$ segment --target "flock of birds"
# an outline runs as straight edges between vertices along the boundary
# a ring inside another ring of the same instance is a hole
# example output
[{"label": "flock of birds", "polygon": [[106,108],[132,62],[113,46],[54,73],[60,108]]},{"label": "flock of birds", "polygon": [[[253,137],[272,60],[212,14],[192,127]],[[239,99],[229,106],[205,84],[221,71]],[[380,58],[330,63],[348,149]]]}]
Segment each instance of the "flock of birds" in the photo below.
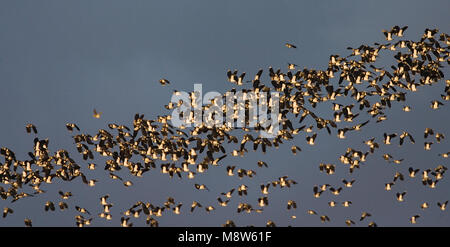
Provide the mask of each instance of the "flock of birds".
[{"label": "flock of birds", "polygon": [[[33,150],[29,152],[27,159],[19,160],[12,150],[2,146],[0,153],[4,160],[0,165],[0,197],[4,200],[11,200],[11,206],[15,201],[45,193],[41,186],[56,180],[71,181],[80,180],[89,187],[95,186],[98,181],[87,176],[85,171],[97,169],[94,154],[107,158],[103,168],[111,179],[121,181],[125,187],[134,186],[132,181],[123,179],[116,174],[123,169],[138,178],[153,170],[158,170],[164,175],[195,180],[196,175],[214,167],[221,167],[227,155],[244,157],[249,150],[266,152],[267,148],[276,148],[303,133],[307,145],[315,145],[318,131],[325,130],[331,135],[334,131],[338,139],[344,139],[348,133],[362,130],[370,121],[381,122],[387,119],[386,111],[396,102],[405,102],[407,92],[415,92],[418,87],[436,84],[445,80],[445,89],[440,98],[429,102],[432,110],[438,109],[450,100],[450,80],[446,80],[441,69],[450,63],[449,56],[450,36],[435,29],[426,29],[419,41],[404,40],[392,41],[397,37],[402,37],[407,27],[394,26],[390,31],[383,30],[387,42],[348,48],[352,53],[346,57],[331,54],[327,70],[300,69],[294,64],[289,64],[287,73],[269,67],[269,83],[265,84],[262,80],[263,69],[259,70],[251,81],[245,80],[245,72],[239,75],[237,70],[227,72],[228,81],[240,86],[251,85],[245,92],[266,92],[275,91],[280,93],[279,117],[280,129],[272,140],[258,135],[259,130],[272,131],[258,124],[254,129],[242,128],[242,134],[232,135],[234,130],[226,125],[209,127],[204,125],[190,128],[175,128],[170,123],[171,115],[160,116],[153,120],[144,118],[144,115],[135,114],[132,127],[112,123],[94,135],[84,134],[75,123],[67,123],[66,128],[71,133],[78,152],[83,158],[82,164],[75,161],[68,151],[61,149],[51,153],[48,139],[37,138],[38,129],[32,124],[26,125],[26,132],[35,136]],[[144,217],[148,226],[159,226],[158,217],[168,213],[183,214],[183,204],[170,197],[161,205],[155,205],[149,202],[139,201],[124,210],[120,218],[120,226],[132,226],[132,218]],[[374,137],[363,142],[368,146],[367,152],[350,148],[338,159],[352,173],[382,146],[398,142],[400,146],[406,142],[415,143],[416,137],[406,131],[402,133],[384,133],[383,138]],[[78,227],[90,225],[95,218],[113,219],[109,195],[102,195],[99,200],[104,210],[96,216],[87,209],[76,205],[68,205],[67,201],[73,194],[68,191],[59,191],[60,202],[47,201],[43,207],[45,211],[66,210],[77,210],[75,222]],[[239,202],[236,213],[261,213],[269,203],[269,192],[277,187],[289,189],[298,183],[288,175],[260,184],[261,195],[255,203]],[[435,168],[421,170],[410,167],[406,175],[398,171],[391,182],[385,184],[385,190],[393,190],[396,184],[404,180],[406,176],[412,177],[421,176],[423,186],[435,188],[444,177],[448,167],[441,165]],[[193,201],[187,211],[191,213],[201,209],[211,213],[217,207],[226,207],[236,194],[241,198],[247,197],[248,185],[242,184],[218,195],[216,205],[208,205],[199,201]],[[313,197],[317,198],[328,192],[337,196],[345,189],[354,186],[355,180],[342,179],[342,187],[327,184],[313,186]],[[269,165],[261,159],[255,166],[255,170],[240,168],[236,166],[225,166],[226,176],[236,176],[243,178],[256,176],[256,169],[263,169]],[[424,149],[428,150],[445,138],[444,133],[428,128],[424,132]],[[375,67],[374,63],[383,51],[393,51],[396,64],[389,69]],[[314,109],[320,104],[330,104],[333,110],[333,116],[323,116]],[[437,202],[424,202],[420,207],[425,210],[433,205],[443,211],[447,208],[448,200]],[[320,171],[330,175],[335,173],[336,165],[321,163],[319,167]],[[310,209],[305,212],[310,215],[316,215],[321,222],[330,222],[330,217]],[[352,201],[329,201],[328,206],[351,207]],[[403,160],[383,153],[383,158],[389,163],[400,164]],[[290,200],[286,202],[286,210],[297,210],[297,201]],[[400,191],[396,193],[396,200],[403,202],[408,193]],[[3,219],[14,212],[12,206],[3,208]],[[194,183],[194,189],[210,191],[207,185]],[[360,222],[372,216],[370,212],[361,212]],[[410,223],[415,224],[421,215],[417,214],[410,217]],[[295,144],[291,149],[294,155],[303,150]],[[166,109],[175,109],[184,101],[179,103],[166,105]],[[345,98],[350,104],[337,104],[339,98]],[[222,226],[236,226],[232,220],[227,220]],[[32,226],[32,218],[24,219],[25,226]],[[346,219],[345,224],[349,226],[355,224],[354,220]],[[297,49],[295,45],[286,42],[286,48]],[[100,118],[102,113],[94,110],[94,118]],[[449,158],[450,152],[439,154],[442,158]],[[160,79],[162,85],[171,84],[167,79]],[[275,226],[276,222],[269,220],[266,226]],[[190,93],[190,99],[195,102],[196,94]],[[375,221],[369,221],[368,226],[376,226]],[[403,106],[404,111],[411,111],[411,107]],[[202,109],[207,110],[210,105],[205,105]],[[230,145],[233,150],[226,150]]]}]

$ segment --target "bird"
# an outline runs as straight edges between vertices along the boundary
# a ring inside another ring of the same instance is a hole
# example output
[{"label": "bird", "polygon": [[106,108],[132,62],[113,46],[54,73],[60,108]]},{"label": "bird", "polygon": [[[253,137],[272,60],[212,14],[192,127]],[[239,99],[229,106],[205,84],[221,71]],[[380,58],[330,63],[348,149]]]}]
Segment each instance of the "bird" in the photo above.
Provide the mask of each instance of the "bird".
[{"label": "bird", "polygon": [[222,227],[235,227],[236,226],[234,222],[231,220],[227,220],[225,224],[222,225]]},{"label": "bird", "polygon": [[130,181],[126,181],[123,183],[125,187],[129,187],[133,185],[134,184]]},{"label": "bird", "polygon": [[406,112],[410,112],[411,111],[411,107],[409,106],[405,106],[401,109]]},{"label": "bird", "polygon": [[432,142],[424,142],[424,149],[427,150],[431,150],[431,145],[434,143]]},{"label": "bird", "polygon": [[444,138],[445,140],[445,138],[444,134],[440,133],[436,133],[435,137],[437,142],[438,143],[440,143]]},{"label": "bird", "polygon": [[398,172],[396,172],[394,176],[393,182],[395,182],[399,179],[401,181],[405,180],[404,179],[404,175],[402,173]]},{"label": "bird", "polygon": [[414,178],[416,175],[420,170],[421,169],[415,169],[411,167],[408,168],[409,174],[409,176],[412,178]]},{"label": "bird", "polygon": [[202,207],[202,205],[196,201],[193,201],[192,205],[191,203],[191,210],[189,211],[193,212],[195,208],[200,207]]},{"label": "bird", "polygon": [[106,213],[110,213],[111,211],[110,210],[112,206],[113,208],[113,205],[111,204],[106,204],[104,205],[103,206],[103,212]]},{"label": "bird", "polygon": [[430,107],[433,109],[438,109],[439,107],[444,105],[443,103],[437,100],[433,100],[431,103]]},{"label": "bird", "polygon": [[190,179],[194,179],[196,173],[191,171],[189,171],[188,174],[188,178]]},{"label": "bird", "polygon": [[391,144],[391,140],[397,136],[397,134],[395,133],[389,135],[385,133],[384,134],[384,143],[387,145]]},{"label": "bird", "polygon": [[227,72],[227,77],[229,82],[236,83],[237,85],[237,75],[238,71],[236,70],[233,71],[233,72],[229,69]]},{"label": "bird", "polygon": [[75,206],[75,208],[78,212],[88,214],[90,215],[90,212],[84,208],[78,207],[80,206]]},{"label": "bird", "polygon": [[367,212],[363,212],[361,216],[360,221],[364,220],[366,218],[371,216],[371,214]]},{"label": "bird", "polygon": [[343,129],[339,129],[338,132],[338,138],[343,139],[347,138],[345,137],[345,133],[350,130],[352,129],[349,128],[345,128]]},{"label": "bird", "polygon": [[368,226],[369,227],[375,227],[378,225],[374,222],[370,222]]},{"label": "bird", "polygon": [[91,187],[95,186],[95,185],[98,181],[94,179],[90,179],[92,180],[89,180],[87,184]]},{"label": "bird", "polygon": [[261,207],[267,206],[269,204],[268,197],[261,197],[259,198],[258,199],[258,205]]},{"label": "bird", "polygon": [[330,218],[328,216],[324,215],[320,216],[320,218],[322,223],[329,222],[330,220]]},{"label": "bird", "polygon": [[206,212],[208,212],[208,213],[216,209],[212,206],[208,206],[206,207],[205,208]]},{"label": "bird", "polygon": [[345,187],[352,187],[354,182],[356,181],[354,179],[350,181],[348,181],[344,179],[344,180],[341,181],[344,183]]},{"label": "bird", "polygon": [[219,196],[217,199],[220,206],[225,207],[227,206],[230,200],[227,200],[223,201]]},{"label": "bird", "polygon": [[388,191],[392,189],[392,185],[393,187],[394,183],[387,183],[384,185],[384,189]]},{"label": "bird", "polygon": [[163,78],[159,80],[159,83],[164,86],[167,85],[169,85],[171,83],[166,79]]},{"label": "bird", "polygon": [[95,170],[96,166],[96,164],[95,163],[92,163],[88,164],[88,169],[91,170]]},{"label": "bird", "polygon": [[236,189],[231,189],[231,190],[225,193],[221,193],[221,195],[223,195],[227,198],[231,198],[233,193],[235,190]]},{"label": "bird", "polygon": [[385,30],[383,30],[383,34],[385,35],[387,41],[391,41],[392,39],[392,32],[389,32]]},{"label": "bird", "polygon": [[298,47],[290,43],[285,43],[285,46],[288,48],[296,48]]},{"label": "bird", "polygon": [[446,201],[443,203],[437,202],[437,204],[441,211],[445,211],[446,207],[448,203],[448,201]]},{"label": "bird", "polygon": [[97,119],[99,119],[101,117],[102,113],[103,112],[97,112],[97,111],[95,108],[93,111],[93,117]]},{"label": "bird", "polygon": [[[75,129],[78,131],[80,131],[80,129],[76,124],[72,123],[68,123],[67,122],[66,127],[69,132],[73,132],[74,128]],[[94,109],[94,115],[96,114]]]},{"label": "bird", "polygon": [[392,161],[393,163],[397,164],[401,164],[401,162],[405,159],[396,159]]},{"label": "bird", "polygon": [[274,222],[270,220],[266,223],[267,228],[268,227],[275,227],[276,226]]},{"label": "bird", "polygon": [[196,184],[194,185],[197,190],[208,190],[209,192],[209,189],[203,184]]},{"label": "bird", "polygon": [[350,201],[345,201],[342,203],[343,207],[351,207],[349,206],[353,203]]},{"label": "bird", "polygon": [[340,186],[338,189],[331,187],[330,190],[332,193],[332,194],[337,196],[338,195],[339,195],[342,189]]},{"label": "bird", "polygon": [[230,176],[234,176],[234,173],[233,172],[236,167],[237,166],[228,166],[226,167],[227,171],[227,175]]},{"label": "bird", "polygon": [[404,198],[406,194],[406,192],[401,192],[403,193],[397,193],[396,195],[397,201],[402,202],[404,201]]},{"label": "bird", "polygon": [[315,140],[317,136],[317,134],[313,134],[312,136],[308,136],[307,135],[306,140],[309,145],[313,145],[315,144]]},{"label": "bird", "polygon": [[422,202],[421,209],[426,209],[430,206],[429,205],[427,202],[424,202],[423,204]]},{"label": "bird", "polygon": [[130,227],[134,224],[130,223],[129,222],[130,218],[121,217],[121,226],[124,227]]},{"label": "bird", "polygon": [[26,227],[32,227],[32,220],[27,218],[24,220],[24,222]]},{"label": "bird", "polygon": [[257,163],[258,167],[263,167],[263,166],[267,168],[268,166],[266,162],[262,161],[258,161]]},{"label": "bird", "polygon": [[58,193],[61,197],[61,198],[66,200],[70,198],[72,196],[72,192],[68,191],[69,192],[58,191]]},{"label": "bird", "polygon": [[440,154],[438,155],[444,158],[448,158],[450,156],[450,152],[445,153]]},{"label": "bird", "polygon": [[265,184],[261,184],[260,186],[261,190],[261,193],[265,195],[269,194],[268,190],[270,185],[270,183],[266,184],[265,186]]},{"label": "bird", "polygon": [[297,146],[296,147],[295,145],[291,147],[291,150],[294,155],[298,154],[297,153],[297,151],[300,152],[301,150],[301,148]]},{"label": "bird", "polygon": [[297,65],[292,63],[288,63],[288,69],[291,70],[295,70],[296,66],[299,66]]},{"label": "bird", "polygon": [[396,35],[399,37],[403,37],[404,32],[408,27],[409,26],[405,26],[401,28],[396,27],[398,28],[394,29],[396,30]]},{"label": "bird", "polygon": [[348,218],[345,222],[347,226],[350,226],[355,224],[355,222],[349,219]]},{"label": "bird", "polygon": [[419,215],[415,215],[411,217],[410,220],[411,224],[416,224],[417,223],[417,219],[421,216]]},{"label": "bird", "polygon": [[180,209],[181,211],[181,206],[184,204],[180,203],[175,207],[173,209],[174,214],[175,214],[179,215],[181,213]]},{"label": "bird", "polygon": [[37,131],[37,130],[36,126],[30,123],[31,124],[27,124],[26,127],[26,132],[29,133],[33,132],[35,134],[39,133]]},{"label": "bird", "polygon": [[244,78],[246,74],[244,71],[238,78],[237,82],[235,83],[238,85],[243,85]]},{"label": "bird", "polygon": [[317,213],[313,210],[309,210],[306,212],[310,215],[317,215]]},{"label": "bird", "polygon": [[10,214],[14,213],[14,210],[10,208],[6,207],[5,207],[3,211],[3,218],[7,217],[8,214]]}]

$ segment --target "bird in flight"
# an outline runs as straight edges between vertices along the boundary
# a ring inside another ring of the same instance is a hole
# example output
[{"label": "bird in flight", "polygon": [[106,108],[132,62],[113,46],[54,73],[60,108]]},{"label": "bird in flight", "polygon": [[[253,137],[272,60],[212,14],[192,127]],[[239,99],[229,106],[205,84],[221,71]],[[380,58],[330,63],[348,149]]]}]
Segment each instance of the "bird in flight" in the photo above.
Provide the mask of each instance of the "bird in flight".
[{"label": "bird in flight", "polygon": [[169,85],[170,83],[168,80],[163,78],[164,79],[160,79],[159,82],[161,85],[166,86],[164,85]]},{"label": "bird in flight", "polygon": [[37,134],[37,130],[35,126],[36,125],[31,124],[27,124],[26,127],[26,132],[29,133],[34,132],[32,133]]},{"label": "bird in flight", "polygon": [[[65,149],[50,150],[48,139],[41,140],[35,135],[33,149],[28,153],[29,159],[19,160],[11,149],[0,148],[0,183],[0,197],[5,200],[10,198],[13,202],[26,197],[33,197],[45,192],[39,186],[57,180],[81,182],[87,185],[86,190],[101,181],[100,187],[108,187],[102,178],[88,179],[93,171],[97,177],[101,161],[93,159],[95,154],[104,158],[106,177],[129,187],[133,184],[123,172],[129,172],[133,176],[142,177],[144,173],[161,168],[161,173],[172,177],[194,179],[208,173],[208,168],[222,166],[227,170],[221,173],[225,178],[246,180],[261,178],[244,162],[233,165],[224,165],[226,154],[232,150],[233,158],[244,157],[250,149],[269,153],[269,148],[277,149],[298,135],[300,140],[306,141],[303,152],[298,143],[288,144],[293,154],[308,153],[312,146],[323,143],[321,130],[326,130],[329,136],[348,140],[355,137],[369,125],[381,135],[366,141],[362,151],[348,147],[346,153],[336,159],[350,168],[348,172],[353,173],[371,161],[368,157],[381,148],[385,154],[380,154],[387,163],[396,165],[388,167],[395,173],[393,181],[381,182],[374,188],[387,191],[405,187],[409,183],[420,183],[429,188],[437,188],[447,169],[443,164],[435,168],[423,166],[428,164],[408,164],[415,161],[409,157],[398,159],[396,152],[384,151],[388,148],[407,148],[415,143],[414,135],[418,139],[417,133],[404,130],[387,130],[389,108],[399,101],[401,105],[398,111],[410,112],[412,108],[406,105],[406,91],[416,92],[419,86],[443,82],[442,63],[448,62],[448,49],[450,37],[443,33],[439,38],[433,37],[437,31],[428,29],[419,42],[404,40],[387,44],[363,45],[351,49],[352,55],[345,57],[331,55],[326,70],[298,69],[298,65],[289,62],[286,72],[268,67],[268,84],[263,81],[263,69],[259,69],[253,80],[245,80],[246,73],[227,70],[227,80],[235,85],[245,87],[246,97],[252,97],[251,93],[267,93],[273,90],[281,94],[278,119],[281,128],[277,131],[258,125],[254,129],[268,131],[276,135],[272,138],[266,138],[261,135],[253,135],[251,128],[241,128],[247,133],[234,135],[233,128],[197,126],[186,130],[172,126],[170,122],[172,115],[163,115],[153,119],[145,119],[144,115],[136,114],[131,126],[111,123],[96,133],[83,134],[75,123],[67,123],[66,128],[71,133],[76,149],[84,160],[78,163]],[[261,213],[264,208],[278,204],[277,190],[288,190],[298,182],[286,176],[267,182],[242,184],[216,198],[221,208],[236,203],[238,207],[238,213]],[[327,198],[330,194],[339,198],[360,185],[353,179],[343,179],[340,166],[327,162],[318,161],[320,175],[331,175],[343,187],[327,184],[313,186],[313,195],[317,203],[328,203],[327,210],[341,205],[350,210],[359,204],[355,198],[332,201]],[[131,218],[147,217],[145,223],[150,226],[158,226],[157,217],[168,211],[176,215],[181,214],[181,203],[176,204],[171,196],[163,205],[154,205],[147,202],[139,202],[124,212],[121,221],[121,226],[132,226]],[[445,135],[428,128],[424,132],[424,149],[429,153],[440,149],[440,158],[448,158],[450,152],[444,153]],[[57,205],[64,213],[69,211],[69,203],[77,198],[70,192],[59,191],[59,204],[47,201],[43,210],[54,211]],[[378,68],[372,65],[382,50],[395,51],[393,56],[398,62],[394,66]],[[100,197],[102,212],[97,216],[111,221],[113,211],[119,206],[108,201],[109,196]],[[89,225],[92,219],[87,208],[72,205],[80,215],[75,216],[77,226]],[[432,109],[449,107],[444,101],[450,100],[450,80],[445,80],[442,102],[435,100],[430,103]],[[383,33],[389,41],[402,36],[406,28],[397,26]],[[261,184],[256,208],[247,203],[234,201],[252,197],[257,184]],[[202,207],[208,213],[217,212],[213,206],[193,201],[189,211]],[[256,165],[263,170],[282,167],[276,163],[269,166],[266,162],[259,160]],[[396,191],[391,197],[405,203],[414,200],[405,200],[406,192]],[[290,198],[287,204],[287,210],[296,209],[300,198]],[[323,222],[331,221],[327,215],[310,210],[308,214],[316,215]],[[190,102],[170,103],[164,107],[170,111]],[[204,192],[210,189],[196,180],[193,188]],[[26,132],[37,134],[37,129],[33,124],[26,124]],[[334,106],[328,111],[314,110],[327,104]],[[196,91],[188,95],[193,102],[200,96]],[[437,202],[439,209],[445,211],[447,203]],[[164,86],[171,84],[167,79],[160,79],[160,84]],[[23,185],[30,185],[31,193],[22,191]],[[5,207],[3,217],[13,213],[11,209]],[[242,102],[246,112],[251,108],[249,102]],[[356,224],[347,216],[345,223],[350,226]],[[360,221],[372,215],[363,211]],[[410,217],[410,223],[416,223],[419,215]],[[100,118],[102,113],[94,110],[94,118]],[[285,47],[296,49],[295,45],[286,42]],[[201,114],[207,111],[209,106],[201,106]],[[393,145],[395,138],[399,138],[399,146]],[[235,222],[229,221],[224,225],[233,226]],[[189,113],[188,119],[195,118],[194,113]],[[428,203],[423,203],[421,209],[428,208]],[[232,196],[235,189],[240,197]],[[298,159],[298,164],[303,165],[303,159]],[[236,93],[238,89],[234,88],[230,92]],[[200,215],[205,211],[196,209]],[[368,226],[377,226],[373,221]],[[389,146],[379,145],[382,141]],[[272,98],[266,104],[271,106]],[[182,96],[177,90],[175,95]],[[350,122],[359,122],[356,126]],[[205,192],[203,196],[212,195]],[[237,120],[237,112],[233,120]]]},{"label": "bird in flight", "polygon": [[93,117],[99,119],[101,116],[102,112],[97,112],[97,111],[95,108],[93,111]]},{"label": "bird in flight", "polygon": [[290,43],[285,43],[285,46],[288,48],[296,48],[298,47]]}]

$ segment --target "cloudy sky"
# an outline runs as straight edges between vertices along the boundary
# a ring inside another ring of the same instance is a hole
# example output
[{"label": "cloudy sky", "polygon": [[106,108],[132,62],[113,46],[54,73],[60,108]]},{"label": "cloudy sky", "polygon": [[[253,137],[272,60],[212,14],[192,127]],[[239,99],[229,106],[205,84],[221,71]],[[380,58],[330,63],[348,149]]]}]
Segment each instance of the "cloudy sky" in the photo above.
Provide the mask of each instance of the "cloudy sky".
[{"label": "cloudy sky", "polygon": [[[50,150],[68,149],[81,165],[85,163],[76,153],[71,136],[64,127],[67,122],[75,122],[86,133],[94,134],[109,123],[132,125],[134,113],[144,114],[149,119],[168,113],[163,106],[169,101],[173,90],[193,90],[194,83],[202,83],[204,91],[224,92],[233,86],[226,80],[226,69],[238,69],[251,77],[261,68],[266,69],[270,66],[286,70],[287,63],[295,63],[301,67],[325,69],[331,54],[348,55],[347,47],[386,41],[381,31],[396,25],[409,25],[405,38],[418,40],[425,28],[436,28],[449,34],[449,1],[373,1],[265,1],[136,1],[98,0],[60,1],[54,0],[26,1],[2,0],[0,4],[0,101],[2,112],[0,118],[0,146],[12,149],[21,160],[33,146],[33,137],[25,133],[25,125],[31,122],[37,126],[40,138],[50,138]],[[406,174],[409,166],[422,169],[432,168],[449,162],[436,155],[449,151],[449,141],[445,140],[428,152],[423,151],[423,131],[427,126],[449,135],[449,109],[447,105],[436,111],[429,109],[429,101],[438,98],[444,87],[442,82],[434,87],[424,88],[407,99],[414,111],[408,113],[402,112],[400,103],[387,112],[389,119],[379,124],[371,123],[361,132],[352,134],[344,141],[320,132],[315,147],[306,146],[304,136],[266,153],[250,153],[244,158],[226,157],[222,165],[197,178],[196,183],[205,183],[211,192],[195,191],[194,181],[171,179],[154,169],[142,178],[133,178],[124,171],[119,175],[133,181],[135,186],[128,188],[108,178],[103,170],[88,173],[100,181],[94,188],[89,188],[77,180],[71,183],[60,182],[42,187],[48,193],[14,202],[0,201],[0,207],[13,207],[16,213],[0,221],[0,226],[21,226],[25,217],[31,218],[36,226],[74,226],[75,205],[90,209],[93,215],[101,212],[99,197],[108,193],[113,204],[113,219],[110,223],[98,218],[92,222],[97,226],[119,226],[121,212],[139,200],[161,205],[169,195],[183,203],[184,214],[177,216],[169,213],[158,219],[161,226],[220,226],[229,218],[239,225],[264,225],[270,219],[278,225],[321,226],[319,218],[307,215],[305,211],[312,209],[331,218],[330,226],[343,226],[345,219],[352,219],[362,227],[369,221],[360,223],[359,217],[363,211],[371,212],[373,221],[382,226],[408,225],[411,215],[422,214],[419,223],[426,226],[449,225],[450,215],[437,209],[436,202],[450,200],[450,183],[444,179],[434,190],[421,186],[420,178],[408,179],[390,192],[384,191],[384,184],[391,181],[396,169]],[[375,136],[380,142],[384,132],[399,132],[406,129],[416,137],[416,145],[382,147],[362,168],[350,175],[337,159],[349,147],[364,149],[363,141]],[[260,214],[236,214],[238,202],[247,202],[257,206],[259,185],[285,175],[295,179],[299,184],[287,190],[276,189],[269,196],[270,205]],[[341,178],[356,179],[354,188],[345,190],[340,197],[327,194],[318,199],[312,197],[312,186],[325,183],[341,186]],[[216,201],[217,195],[241,184],[246,184],[251,188],[248,198],[234,197],[228,208],[219,208]],[[74,197],[69,200],[70,212],[44,212],[44,203],[49,200],[59,202],[57,190],[72,191]],[[257,171],[256,179],[244,179],[224,176],[227,164]],[[210,215],[203,210],[190,214],[187,210],[194,199],[218,209]],[[318,166],[320,162],[337,164],[337,175],[329,176],[319,172]],[[383,161],[380,155],[387,152],[406,161],[396,167]],[[329,208],[326,203],[331,200],[339,201],[350,200],[354,203],[350,208]],[[408,191],[406,203],[396,203],[395,192]],[[290,199],[297,201],[299,208],[295,211],[286,211],[286,202]],[[256,168],[256,160],[264,160],[270,165],[268,169]],[[289,151],[294,143],[304,150],[295,156]],[[94,119],[91,114],[94,107],[103,113],[102,119]],[[422,212],[419,205],[427,200],[432,206],[428,211]],[[157,81],[162,78],[170,80],[171,86],[161,87]],[[297,44],[296,50],[284,48],[285,41]],[[137,225],[144,225],[144,218],[132,220]]]}]

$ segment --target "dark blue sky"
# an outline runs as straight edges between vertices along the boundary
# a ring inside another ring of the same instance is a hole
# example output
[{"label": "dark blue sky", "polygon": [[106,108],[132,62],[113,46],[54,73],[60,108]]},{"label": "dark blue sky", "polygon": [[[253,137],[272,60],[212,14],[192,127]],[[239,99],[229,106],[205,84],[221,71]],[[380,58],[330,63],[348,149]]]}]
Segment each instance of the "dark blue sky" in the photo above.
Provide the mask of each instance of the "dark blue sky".
[{"label": "dark blue sky", "polygon": [[[346,47],[385,41],[381,30],[397,25],[409,25],[405,38],[417,40],[426,28],[439,28],[441,32],[449,33],[449,1],[373,1],[368,3],[360,1],[188,1],[12,1],[2,0],[0,4],[0,102],[2,109],[0,119],[0,145],[12,149],[19,158],[25,159],[33,144],[33,137],[25,133],[25,124],[31,122],[37,126],[40,138],[49,138],[52,152],[64,147],[83,165],[74,148],[71,136],[64,127],[67,122],[76,122],[83,132],[92,134],[112,122],[131,126],[134,114],[139,112],[150,118],[167,113],[163,107],[169,100],[173,90],[193,90],[193,83],[202,83],[204,91],[224,92],[233,86],[226,81],[226,69],[239,69],[251,77],[261,68],[271,66],[285,70],[288,62],[309,68],[325,69],[331,54],[348,55]],[[391,180],[397,169],[406,175],[408,166],[424,169],[448,163],[436,154],[450,151],[447,138],[427,152],[423,151],[423,131],[427,126],[448,135],[450,117],[448,104],[436,111],[429,109],[429,101],[438,98],[444,87],[442,83],[432,88],[423,88],[407,99],[414,110],[409,113],[402,112],[400,103],[388,112],[389,120],[379,124],[371,123],[360,133],[351,133],[345,141],[319,133],[316,147],[307,146],[303,136],[267,154],[251,153],[245,159],[226,157],[221,167],[213,169],[194,182],[207,184],[211,192],[195,191],[193,181],[170,179],[155,170],[140,178],[132,178],[124,172],[120,176],[134,180],[135,187],[127,188],[116,181],[111,181],[103,170],[87,173],[101,181],[93,188],[87,188],[81,181],[44,186],[47,193],[35,198],[28,198],[12,204],[0,200],[0,207],[11,206],[16,213],[0,221],[0,226],[22,226],[24,217],[30,217],[36,226],[74,225],[75,205],[88,208],[96,214],[102,210],[98,198],[108,192],[113,205],[113,222],[107,223],[102,219],[95,219],[93,224],[119,226],[120,213],[139,200],[161,205],[169,195],[183,203],[184,214],[177,216],[169,213],[160,218],[160,226],[194,225],[217,226],[232,218],[238,225],[263,225],[270,219],[279,225],[322,226],[318,217],[306,215],[306,210],[313,209],[332,218],[328,225],[343,226],[345,219],[352,219],[362,226],[369,222],[358,223],[362,211],[371,212],[373,221],[382,226],[407,225],[410,216],[420,213],[419,225],[449,225],[450,215],[437,209],[436,202],[450,200],[450,183],[444,179],[434,190],[421,186],[420,178],[408,179],[390,192],[384,191],[384,184]],[[362,168],[350,175],[337,159],[349,147],[363,149],[362,141],[374,136],[381,142],[384,132],[399,132],[406,129],[416,137],[416,145],[382,147]],[[234,213],[238,202],[248,202],[256,206],[260,184],[286,175],[300,183],[289,190],[274,189],[269,198],[270,204],[261,215]],[[342,187],[341,178],[356,179],[355,186],[336,198],[328,193],[319,199],[312,198],[312,186],[326,183]],[[47,200],[60,201],[56,194],[59,189],[72,191],[75,197],[69,201],[71,212],[46,213],[43,209]],[[234,197],[228,208],[219,208],[216,201],[217,195],[243,183],[251,187],[248,198]],[[257,171],[257,178],[240,180],[236,177],[225,177],[226,165],[236,165]],[[208,214],[203,210],[190,215],[187,210],[194,199],[217,208],[215,212]],[[319,172],[318,166],[320,162],[337,164],[337,175],[328,176]],[[387,152],[406,160],[400,165],[387,164],[380,156]],[[328,208],[328,200],[354,202],[350,208]],[[294,213],[284,210],[289,198],[297,201],[299,207]],[[408,190],[406,202],[401,204],[395,201],[395,192]],[[293,143],[302,147],[303,151],[295,157],[289,150]],[[269,163],[270,169],[256,168],[256,162],[259,158]],[[165,77],[173,84],[162,88],[157,81]],[[104,113],[101,119],[92,118],[93,107]],[[424,212],[419,208],[422,201],[428,201],[432,207]],[[298,46],[294,51],[283,46],[286,41]],[[133,219],[136,225],[143,225],[144,218]],[[100,157],[96,162],[101,166],[103,161]]]}]

